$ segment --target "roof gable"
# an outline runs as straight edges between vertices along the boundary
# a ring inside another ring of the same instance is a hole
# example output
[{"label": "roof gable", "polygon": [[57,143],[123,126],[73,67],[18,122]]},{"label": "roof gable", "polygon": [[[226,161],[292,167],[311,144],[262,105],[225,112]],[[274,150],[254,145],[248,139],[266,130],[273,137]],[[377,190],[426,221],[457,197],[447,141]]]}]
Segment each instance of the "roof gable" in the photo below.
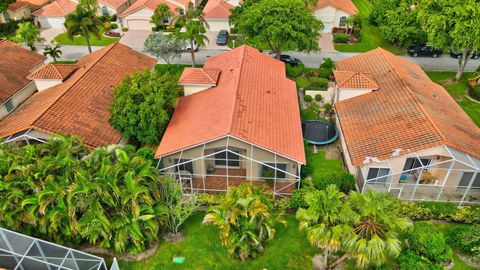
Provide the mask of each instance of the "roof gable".
[{"label": "roof gable", "polygon": [[338,9],[342,10],[352,15],[357,14],[358,10],[354,3],[350,0],[318,0],[315,9],[318,10],[325,7],[331,6]]},{"label": "roof gable", "polygon": [[55,0],[55,1],[31,13],[35,15],[46,16],[54,16],[63,17],[75,11],[76,7],[78,4],[78,2],[70,0]]},{"label": "roof gable", "polygon": [[375,90],[379,88],[378,84],[374,80],[371,73],[367,72],[361,72],[339,71],[334,71],[335,79],[337,83],[338,87],[344,88],[359,89],[373,89]]},{"label": "roof gable", "polygon": [[235,6],[229,3],[224,0],[209,0],[206,5],[203,11],[204,13],[205,18],[229,18],[231,9]]},{"label": "roof gable", "polygon": [[179,83],[183,85],[190,84],[197,84],[216,85],[221,71],[220,69],[195,68],[185,68],[179,80]]},{"label": "roof gable", "polygon": [[77,69],[77,65],[73,64],[46,64],[41,67],[29,75],[27,78],[31,80],[37,79],[56,80],[63,80],[67,78],[71,73]]}]

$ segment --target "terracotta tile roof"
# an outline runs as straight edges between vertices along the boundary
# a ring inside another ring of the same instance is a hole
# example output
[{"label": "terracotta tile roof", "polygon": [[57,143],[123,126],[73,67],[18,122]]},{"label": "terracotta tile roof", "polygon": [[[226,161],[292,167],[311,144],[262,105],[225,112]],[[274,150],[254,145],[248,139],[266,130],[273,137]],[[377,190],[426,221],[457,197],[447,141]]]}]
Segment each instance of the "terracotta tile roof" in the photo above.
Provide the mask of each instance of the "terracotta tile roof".
[{"label": "terracotta tile roof", "polygon": [[229,18],[231,9],[235,6],[229,3],[224,0],[209,0],[205,6],[203,11],[204,13],[205,18],[225,18],[225,19]]},{"label": "terracotta tile roof", "polygon": [[22,8],[30,6],[29,5],[29,3],[24,1],[16,1],[8,5],[8,9],[14,11],[16,11]]},{"label": "terracotta tile roof", "polygon": [[418,65],[379,48],[350,58],[337,63],[337,71],[370,72],[379,86],[380,90],[335,103],[337,114],[351,159],[354,166],[362,165],[367,158],[389,159],[395,149],[401,149],[400,155],[445,144],[476,157],[480,157],[480,130],[443,87],[432,82]]},{"label": "terracotta tile roof", "polygon": [[303,140],[295,83],[285,77],[285,67],[283,63],[248,46],[242,46],[209,59],[205,62],[204,69],[221,69],[217,85],[209,89],[181,98],[157,150],[156,157],[160,157],[196,145],[228,135],[269,150],[301,163],[305,163]]},{"label": "terracotta tile roof", "polygon": [[379,88],[378,84],[375,81],[371,73],[365,72],[360,72],[342,71],[334,70],[334,74],[337,85],[342,88],[363,89],[373,89],[375,90]]},{"label": "terracotta tile roof", "polygon": [[220,69],[195,68],[185,68],[179,80],[179,83],[183,85],[184,84],[199,84],[216,85],[221,71]]},{"label": "terracotta tile roof", "polygon": [[28,3],[31,7],[40,7],[48,3],[51,0],[22,0],[20,1]]},{"label": "terracotta tile roof", "polygon": [[316,10],[329,6],[332,6],[336,8],[344,11],[348,13],[353,15],[358,13],[359,10],[357,8],[354,3],[350,0],[319,0],[317,1]]},{"label": "terracotta tile roof", "polygon": [[170,7],[171,12],[172,12],[176,13],[176,9],[179,8],[183,8],[187,5],[189,1],[187,0],[178,1],[160,0],[138,0],[135,2],[125,10],[118,16],[123,17],[124,17],[141,9],[144,8],[150,9],[151,11],[155,11],[156,7],[160,4],[165,4]]},{"label": "terracotta tile roof", "polygon": [[75,11],[76,7],[79,4],[75,1],[69,0],[55,0],[55,1],[33,12],[32,13],[32,14],[40,16],[54,16],[63,17]]},{"label": "terracotta tile roof", "polygon": [[31,80],[36,79],[53,79],[62,80],[67,78],[71,73],[77,69],[77,65],[73,64],[46,64],[41,67],[29,75],[28,76],[27,78]]},{"label": "terracotta tile roof", "polygon": [[[23,48],[17,44],[9,41],[0,39],[0,104],[3,103],[18,91],[28,84],[30,80],[26,78],[31,71],[45,61],[46,57],[35,52]],[[21,64],[18,63],[21,59]]]},{"label": "terracotta tile roof", "polygon": [[127,2],[127,0],[98,0],[99,5],[100,4],[103,4],[110,7],[114,9],[117,9]]},{"label": "terracotta tile roof", "polygon": [[93,147],[117,143],[121,140],[122,135],[112,128],[108,122],[110,117],[109,108],[113,98],[113,88],[120,83],[124,77],[136,71],[153,67],[156,60],[133,50],[119,43],[115,43],[80,59],[77,63],[79,68],[67,79],[63,83],[36,93],[0,123],[0,137],[5,137],[30,128],[49,133],[61,133],[78,135],[89,145]]}]

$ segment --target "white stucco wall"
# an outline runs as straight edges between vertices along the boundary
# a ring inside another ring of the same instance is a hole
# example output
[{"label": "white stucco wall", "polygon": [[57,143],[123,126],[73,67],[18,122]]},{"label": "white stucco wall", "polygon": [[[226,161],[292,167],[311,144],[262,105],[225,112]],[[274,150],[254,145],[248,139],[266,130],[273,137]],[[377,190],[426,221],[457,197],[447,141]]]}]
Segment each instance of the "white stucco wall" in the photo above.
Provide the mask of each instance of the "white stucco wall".
[{"label": "white stucco wall", "polygon": [[335,27],[339,27],[340,19],[340,18],[344,17],[348,17],[352,15],[344,11],[331,6],[327,6],[318,10],[314,13],[315,17],[323,22],[325,27],[324,32],[331,32],[331,28],[328,26]]},{"label": "white stucco wall", "polygon": [[[26,100],[36,92],[36,87],[35,83],[31,82],[28,84],[16,93],[10,98],[13,103],[15,109],[19,106]],[[0,119],[2,119],[8,115],[8,114],[5,107],[5,103],[2,103],[0,107]]]},{"label": "white stucco wall", "polygon": [[62,80],[48,80],[34,79],[35,83],[38,90],[39,91],[41,91],[51,87],[59,84],[62,83]]},{"label": "white stucco wall", "polygon": [[[10,20],[17,20],[26,19],[31,17],[31,13],[29,8],[27,7],[25,7],[18,10],[14,11],[7,9],[6,11],[8,14],[10,18]],[[0,23],[5,23],[6,21],[6,19],[4,17],[3,12],[0,12]]]},{"label": "white stucco wall", "polygon": [[208,89],[212,87],[213,86],[205,85],[183,85],[184,89],[184,96],[186,96],[194,94]]},{"label": "white stucco wall", "polygon": [[365,94],[372,92],[372,89],[361,89],[343,88],[337,88],[336,101],[340,101],[352,98]]},{"label": "white stucco wall", "polygon": [[207,18],[206,20],[209,26],[209,30],[212,31],[216,31],[225,30],[223,29],[230,31],[230,27],[228,19]]},{"label": "white stucco wall", "polygon": [[65,18],[63,17],[50,17],[38,16],[38,20],[42,29],[51,28],[53,28],[64,29]]},{"label": "white stucco wall", "polygon": [[154,26],[151,22],[151,18],[153,14],[153,11],[147,8],[143,8],[122,18],[123,22],[124,23],[122,24],[130,29],[136,30],[134,29],[143,30],[150,30]]}]

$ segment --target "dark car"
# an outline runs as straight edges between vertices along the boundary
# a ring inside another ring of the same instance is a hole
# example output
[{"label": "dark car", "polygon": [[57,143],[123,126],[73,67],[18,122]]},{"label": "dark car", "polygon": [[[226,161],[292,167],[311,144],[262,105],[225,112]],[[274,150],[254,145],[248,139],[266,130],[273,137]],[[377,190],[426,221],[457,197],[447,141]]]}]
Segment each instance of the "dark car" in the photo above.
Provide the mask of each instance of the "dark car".
[{"label": "dark car", "polygon": [[217,36],[216,44],[220,46],[224,46],[228,44],[229,34],[227,30],[220,30]]},{"label": "dark car", "polygon": [[435,58],[443,54],[442,50],[433,48],[425,45],[413,45],[408,48],[408,54],[414,57],[421,56],[430,56]]},{"label": "dark car", "polygon": [[[463,52],[459,51],[455,51],[451,50],[450,52],[450,56],[454,58],[460,59],[462,56]],[[480,52],[474,52],[471,56],[472,59],[479,59],[480,57]],[[470,49],[468,52],[470,53]]]},{"label": "dark car", "polygon": [[297,58],[291,57],[293,56],[285,55],[280,55],[280,56],[279,60],[287,64],[290,64],[292,66],[296,66],[303,63],[302,62],[302,61]]}]

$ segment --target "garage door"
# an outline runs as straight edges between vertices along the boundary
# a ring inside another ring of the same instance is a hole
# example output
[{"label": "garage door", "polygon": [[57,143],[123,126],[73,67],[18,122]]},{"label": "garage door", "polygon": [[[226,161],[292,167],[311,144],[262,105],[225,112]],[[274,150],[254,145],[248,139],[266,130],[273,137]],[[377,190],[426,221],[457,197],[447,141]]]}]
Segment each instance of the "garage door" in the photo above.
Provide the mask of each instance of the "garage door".
[{"label": "garage door", "polygon": [[331,32],[332,30],[332,25],[331,23],[327,23],[323,22],[324,28],[322,32],[327,33]]},{"label": "garage door", "polygon": [[151,30],[152,28],[150,21],[144,20],[128,20],[127,23],[129,29],[132,30]]},{"label": "garage door", "polygon": [[225,30],[230,30],[230,26],[229,25],[228,20],[224,19],[225,20],[214,20],[210,19],[209,21],[207,18],[207,22],[209,26],[209,31],[216,31]]},{"label": "garage door", "polygon": [[47,28],[63,28],[64,26],[65,19],[64,18],[52,17],[40,17],[39,19],[40,27],[44,29]]}]

